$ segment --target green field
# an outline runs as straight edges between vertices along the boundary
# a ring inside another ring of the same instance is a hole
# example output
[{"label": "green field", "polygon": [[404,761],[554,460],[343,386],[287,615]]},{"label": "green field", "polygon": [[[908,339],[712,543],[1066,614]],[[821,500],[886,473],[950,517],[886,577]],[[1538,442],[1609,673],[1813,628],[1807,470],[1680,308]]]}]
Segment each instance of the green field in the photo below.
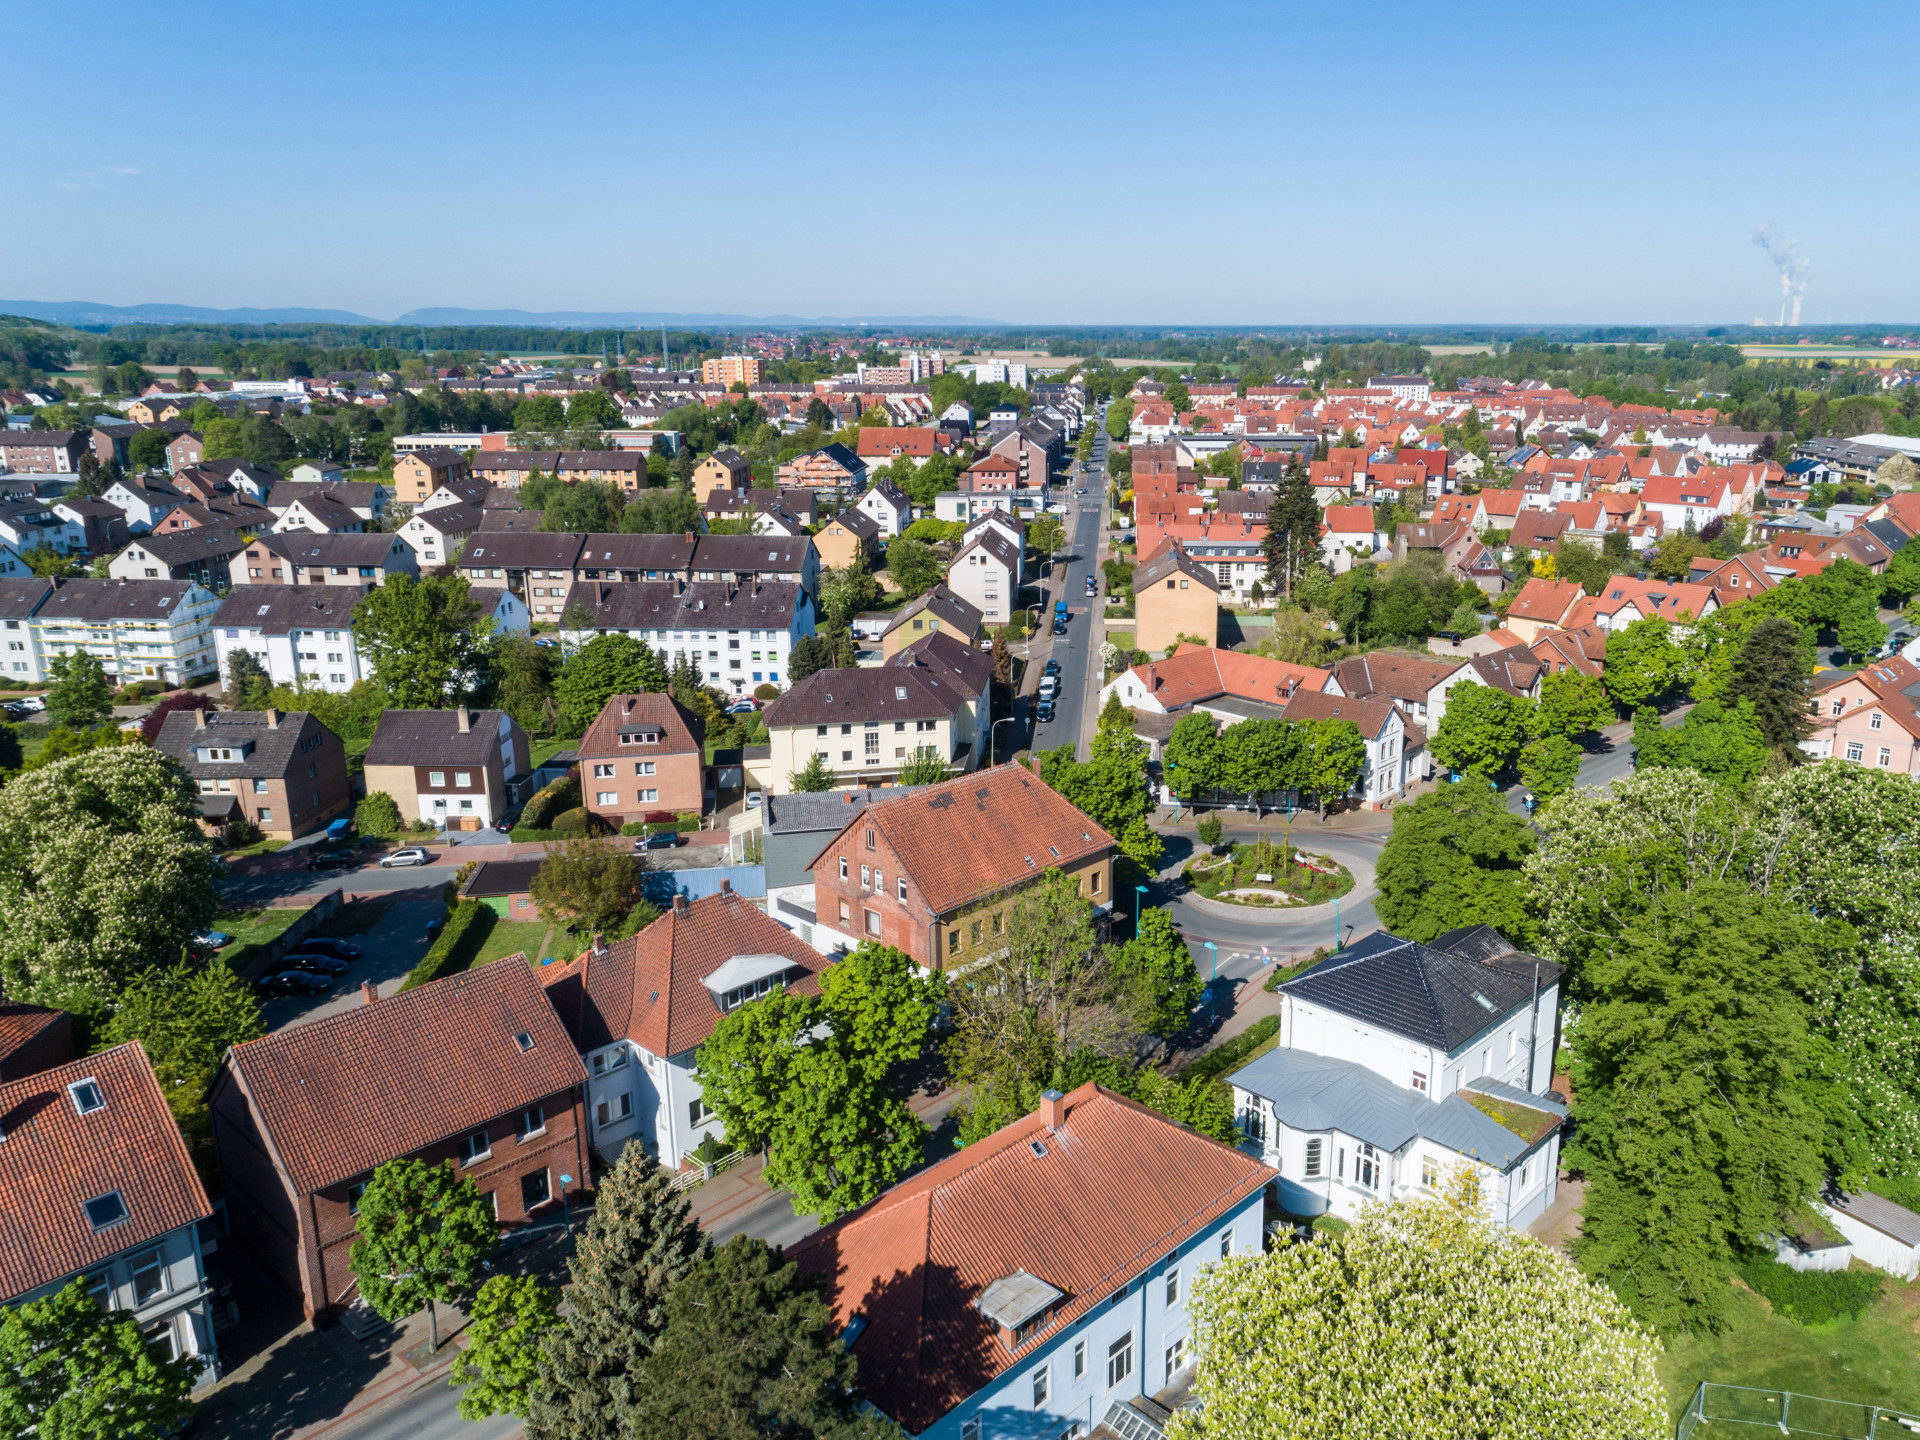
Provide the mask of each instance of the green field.
[{"label": "green field", "polygon": [[571,942],[567,939],[565,930],[542,921],[509,921],[496,918],[473,961],[475,966],[518,952],[524,953],[535,966],[545,954],[552,953],[560,960],[572,959]]},{"label": "green field", "polygon": [[245,912],[224,912],[216,915],[212,928],[232,934],[236,939],[217,953],[219,958],[236,972],[243,973],[253,958],[255,948],[272,942],[307,913],[307,907],[273,907]]}]

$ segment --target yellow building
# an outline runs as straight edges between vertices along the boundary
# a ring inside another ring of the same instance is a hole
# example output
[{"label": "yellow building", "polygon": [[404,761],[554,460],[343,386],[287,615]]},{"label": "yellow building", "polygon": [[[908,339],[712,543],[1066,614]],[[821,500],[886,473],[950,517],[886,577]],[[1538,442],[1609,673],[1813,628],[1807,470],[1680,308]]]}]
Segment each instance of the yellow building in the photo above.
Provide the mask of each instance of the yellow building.
[{"label": "yellow building", "polygon": [[1136,627],[1135,647],[1151,655],[1167,652],[1182,635],[1197,637],[1210,647],[1218,644],[1219,583],[1214,575],[1191,559],[1175,542],[1170,542],[1150,560],[1136,569],[1134,576]]},{"label": "yellow building", "polygon": [[702,384],[731,386],[737,383],[751,386],[761,382],[761,361],[756,357],[741,355],[727,355],[702,362]]}]

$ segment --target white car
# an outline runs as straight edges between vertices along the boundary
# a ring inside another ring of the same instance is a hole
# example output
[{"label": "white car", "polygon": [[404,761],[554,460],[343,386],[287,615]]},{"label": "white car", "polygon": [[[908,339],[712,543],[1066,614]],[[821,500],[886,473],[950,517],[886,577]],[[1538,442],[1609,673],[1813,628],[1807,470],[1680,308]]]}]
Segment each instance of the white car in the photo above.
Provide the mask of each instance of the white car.
[{"label": "white car", "polygon": [[381,858],[378,864],[383,868],[426,865],[431,863],[431,856],[429,851],[421,847],[408,847],[393,852]]},{"label": "white car", "polygon": [[1059,689],[1059,683],[1056,675],[1044,675],[1038,688],[1038,695],[1041,700],[1051,700],[1057,696]]}]

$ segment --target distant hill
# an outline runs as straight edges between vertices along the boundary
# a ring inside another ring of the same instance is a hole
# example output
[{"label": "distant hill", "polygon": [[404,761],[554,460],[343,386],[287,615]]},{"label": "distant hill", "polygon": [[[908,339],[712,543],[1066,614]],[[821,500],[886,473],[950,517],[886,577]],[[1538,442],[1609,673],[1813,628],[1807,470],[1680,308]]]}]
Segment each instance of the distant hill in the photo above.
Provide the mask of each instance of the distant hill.
[{"label": "distant hill", "polygon": [[652,312],[532,312],[511,309],[489,310],[436,307],[417,308],[388,321],[341,310],[254,308],[225,309],[158,303],[123,306],[81,301],[50,302],[0,299],[0,312],[72,326],[139,324],[162,325],[204,323],[250,325],[330,323],[429,327],[487,325],[540,326],[557,328],[724,327],[771,325],[992,327],[1006,323],[963,316],[864,316],[842,317],[752,316],[739,314]]}]

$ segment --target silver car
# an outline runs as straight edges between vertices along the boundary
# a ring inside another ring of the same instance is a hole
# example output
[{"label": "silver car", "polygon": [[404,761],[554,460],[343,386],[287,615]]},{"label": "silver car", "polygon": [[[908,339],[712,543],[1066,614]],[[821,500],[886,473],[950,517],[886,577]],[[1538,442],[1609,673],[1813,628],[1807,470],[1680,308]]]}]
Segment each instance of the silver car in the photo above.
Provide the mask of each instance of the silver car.
[{"label": "silver car", "polygon": [[393,852],[381,858],[378,864],[383,868],[426,865],[431,863],[431,856],[429,851],[421,847],[407,847]]}]

